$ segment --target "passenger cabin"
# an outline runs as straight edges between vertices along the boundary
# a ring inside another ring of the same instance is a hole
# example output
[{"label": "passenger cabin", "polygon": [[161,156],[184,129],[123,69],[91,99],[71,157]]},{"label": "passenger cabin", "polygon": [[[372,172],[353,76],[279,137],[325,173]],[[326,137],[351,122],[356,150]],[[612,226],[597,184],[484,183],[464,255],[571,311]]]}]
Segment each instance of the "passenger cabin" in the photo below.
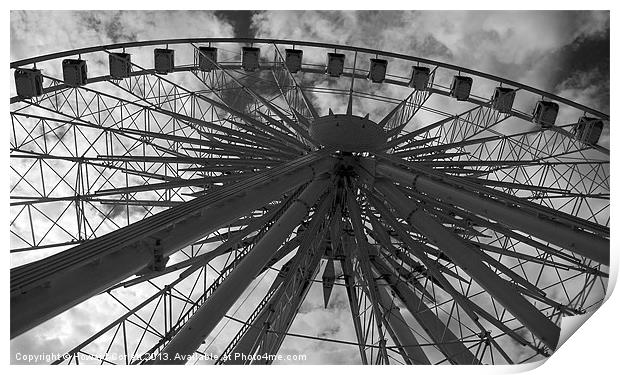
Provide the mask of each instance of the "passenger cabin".
[{"label": "passenger cabin", "polygon": [[385,79],[386,74],[387,70],[387,64],[388,64],[387,60],[375,58],[370,58],[370,67],[368,77],[369,80],[374,83],[382,83]]},{"label": "passenger cabin", "polygon": [[155,69],[156,73],[161,74],[173,73],[175,67],[174,58],[174,50],[170,49],[154,49],[154,61]]},{"label": "passenger cabin", "polygon": [[514,89],[505,87],[496,87],[492,99],[492,108],[496,110],[501,113],[510,113],[515,99],[516,92]]},{"label": "passenger cabin", "polygon": [[464,101],[468,100],[471,90],[473,84],[473,80],[471,77],[456,75],[453,79],[450,90],[450,96],[455,98],[459,101]]},{"label": "passenger cabin", "polygon": [[536,105],[533,114],[533,122],[539,125],[543,128],[551,128],[555,123],[559,110],[559,105],[556,103],[548,101],[539,101]]},{"label": "passenger cabin", "polygon": [[66,59],[62,61],[63,79],[66,84],[70,86],[75,87],[80,86],[86,84],[87,80],[87,66],[85,60],[77,59]]},{"label": "passenger cabin", "polygon": [[326,74],[332,77],[338,77],[343,74],[344,67],[345,55],[340,53],[328,53],[327,60]]},{"label": "passenger cabin", "polygon": [[218,52],[217,48],[213,47],[206,46],[198,47],[198,63],[200,71],[211,71],[217,69],[217,56]]},{"label": "passenger cabin", "polygon": [[302,65],[303,51],[294,49],[285,49],[285,63],[286,67],[290,73],[296,73],[301,70]]},{"label": "passenger cabin", "polygon": [[601,119],[583,116],[579,119],[577,124],[574,126],[573,131],[576,138],[580,141],[585,144],[594,145],[598,143],[601,134],[603,130],[604,123]]},{"label": "passenger cabin", "polygon": [[43,93],[43,77],[41,71],[38,69],[17,68],[14,74],[15,80],[15,84],[17,95],[22,98],[30,98],[42,95]]},{"label": "passenger cabin", "polygon": [[412,75],[409,83],[409,87],[411,87],[419,91],[423,91],[427,89],[428,84],[430,77],[430,68],[426,67],[416,66],[412,66]]},{"label": "passenger cabin", "polygon": [[110,76],[114,79],[120,79],[129,78],[131,71],[131,55],[127,53],[109,53],[109,66]]},{"label": "passenger cabin", "polygon": [[260,48],[254,47],[242,47],[242,68],[246,71],[255,71],[259,69]]}]

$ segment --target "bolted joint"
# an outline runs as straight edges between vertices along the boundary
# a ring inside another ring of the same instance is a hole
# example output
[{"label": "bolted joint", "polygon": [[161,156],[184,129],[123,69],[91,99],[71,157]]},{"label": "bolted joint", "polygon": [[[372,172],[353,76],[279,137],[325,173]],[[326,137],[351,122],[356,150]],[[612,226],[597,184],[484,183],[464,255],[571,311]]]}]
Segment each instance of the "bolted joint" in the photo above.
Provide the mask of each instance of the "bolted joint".
[{"label": "bolted joint", "polygon": [[378,343],[380,348],[383,349],[387,348],[386,347],[386,343],[388,342],[384,339],[380,339]]},{"label": "bolted joint", "polygon": [[164,256],[164,250],[161,243],[161,239],[156,239],[153,249],[153,262],[149,266],[150,271],[158,272],[163,271],[169,259],[169,256]]},{"label": "bolted joint", "polygon": [[478,333],[478,337],[481,339],[484,339],[485,341],[489,341],[491,337],[491,331],[485,330]]},{"label": "bolted joint", "polygon": [[153,272],[160,272],[164,270],[167,263],[170,257],[164,255],[164,249],[162,245],[162,239],[156,239],[150,238],[142,241],[140,245],[148,248],[152,248],[152,253],[153,257],[151,262],[147,266],[137,273],[138,276],[146,274]]}]

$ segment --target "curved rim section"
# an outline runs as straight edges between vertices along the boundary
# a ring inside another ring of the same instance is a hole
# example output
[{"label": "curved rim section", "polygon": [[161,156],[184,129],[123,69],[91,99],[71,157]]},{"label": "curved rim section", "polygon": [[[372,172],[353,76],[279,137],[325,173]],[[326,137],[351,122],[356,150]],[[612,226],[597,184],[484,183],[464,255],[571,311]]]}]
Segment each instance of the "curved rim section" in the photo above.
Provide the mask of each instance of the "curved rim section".
[{"label": "curved rim section", "polygon": [[299,46],[315,47],[373,54],[432,65],[503,83],[559,102],[597,116],[604,120],[609,120],[609,115],[594,109],[545,91],[514,81],[490,74],[452,64],[419,57],[361,47],[316,42],[280,39],[231,38],[182,38],[180,39],[164,39],[111,44],[77,49],[43,55],[11,62],[9,68],[18,68],[30,64],[79,54],[83,54],[113,49],[140,47],[166,44],[170,45],[192,43],[243,43],[266,44],[288,44]]}]

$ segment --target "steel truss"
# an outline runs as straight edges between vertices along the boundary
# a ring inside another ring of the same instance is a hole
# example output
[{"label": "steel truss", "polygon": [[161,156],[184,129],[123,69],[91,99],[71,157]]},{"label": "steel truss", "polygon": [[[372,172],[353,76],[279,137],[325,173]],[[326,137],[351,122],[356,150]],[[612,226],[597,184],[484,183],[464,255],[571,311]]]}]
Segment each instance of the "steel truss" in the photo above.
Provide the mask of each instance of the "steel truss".
[{"label": "steel truss", "polygon": [[[541,96],[560,104],[560,112],[597,117],[608,127],[609,116],[560,97],[503,78],[426,59],[361,48],[295,41],[228,39],[185,39],[118,44],[65,52],[14,62],[11,68],[60,63],[61,58],[81,55],[92,62],[122,49],[139,57],[162,45],[190,52],[169,74],[159,73],[138,58],[124,80],[105,75],[89,77],[87,85],[71,86],[52,73],[44,74],[43,95],[11,98],[11,254],[11,338],[18,338],[90,300],[106,300],[118,308],[116,315],[101,323],[54,364],[151,364],[170,363],[277,364],[275,354],[287,352],[289,340],[311,340],[348,349],[363,364],[497,364],[529,362],[549,356],[558,344],[562,316],[587,313],[602,304],[607,288],[609,257],[609,151],[604,142],[588,143],[576,136],[577,116],[548,127],[532,123],[531,108],[521,105]],[[323,146],[309,135],[312,123],[328,113],[323,98],[348,101],[347,114],[358,108],[380,108],[381,118],[370,118],[386,131],[389,140],[378,150],[351,153]],[[343,298],[351,337],[296,331],[298,318],[318,286],[328,312]],[[453,108],[438,104],[451,100],[445,73],[470,75],[477,80],[513,87],[520,101],[508,110],[474,93]],[[369,83],[367,58],[380,57],[397,66],[424,64],[430,73],[425,87],[410,87],[409,71],[389,70],[383,83]],[[324,56],[335,49],[347,55],[341,77],[326,77]],[[259,70],[244,70],[240,50],[246,42],[262,48]],[[287,47],[307,51],[299,72],[292,71],[286,59]],[[209,57],[199,48],[208,44],[220,50],[211,70],[201,69],[200,61]]]}]

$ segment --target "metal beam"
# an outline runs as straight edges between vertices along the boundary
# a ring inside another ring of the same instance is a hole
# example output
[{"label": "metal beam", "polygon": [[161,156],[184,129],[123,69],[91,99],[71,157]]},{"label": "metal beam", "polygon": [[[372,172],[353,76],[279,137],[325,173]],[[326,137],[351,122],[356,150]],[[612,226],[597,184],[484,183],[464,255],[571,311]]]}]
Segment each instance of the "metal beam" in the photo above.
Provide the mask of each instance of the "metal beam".
[{"label": "metal beam", "polygon": [[[480,331],[480,335],[486,335],[487,327],[481,324],[479,317],[483,318],[522,345],[526,345],[538,352],[539,348],[516,333],[515,330],[509,328],[497,318],[493,316],[456,289],[436,267],[436,262],[427,256],[425,249],[419,248],[417,243],[408,234],[406,230],[397,220],[383,203],[374,198],[372,200],[373,204],[382,214],[391,227],[395,229],[398,234],[402,239],[406,248],[414,254],[427,268],[430,274],[441,284],[439,287],[448,293],[470,318]],[[499,344],[491,337],[491,342],[497,348],[499,348]],[[508,363],[512,363],[511,359],[507,359]],[[381,229],[382,225],[378,228]],[[462,324],[462,320],[459,324]]]},{"label": "metal beam", "polygon": [[[262,354],[272,355],[277,353],[298,311],[310,288],[315,275],[318,271],[319,263],[327,245],[325,238],[329,223],[333,217],[332,213],[334,209],[333,203],[334,191],[332,190],[318,206],[314,213],[307,229],[302,232],[303,239],[295,256],[285,267],[288,271],[287,279],[282,284],[281,288],[273,298],[269,307],[270,311],[267,323],[269,329],[262,332],[256,341],[253,349]],[[252,360],[251,364],[271,364],[271,358],[256,361]]]},{"label": "metal beam", "polygon": [[269,261],[274,252],[290,233],[308,213],[310,209],[328,187],[329,179],[321,178],[313,181],[268,232],[243,259],[208,299],[175,336],[163,349],[159,358],[151,363],[156,364],[184,364],[192,353],[193,354],[251,282]]},{"label": "metal beam", "polygon": [[382,310],[379,304],[378,288],[373,277],[369,261],[369,244],[365,235],[363,226],[361,209],[357,201],[356,194],[357,187],[350,184],[347,190],[346,199],[349,216],[351,222],[355,240],[357,247],[357,253],[353,254],[349,253],[344,255],[357,259],[359,269],[357,271],[359,276],[364,282],[365,287],[364,289],[372,305],[372,310],[374,314],[377,331],[382,348],[379,353],[382,355],[377,358],[378,362],[383,358],[385,365],[389,362],[389,357],[385,348],[385,340],[382,323],[384,319]]},{"label": "metal beam", "polygon": [[[331,169],[334,162],[329,158],[324,158],[295,168],[278,170],[279,168],[265,172],[262,179],[243,182],[218,190],[214,196],[206,196],[181,204],[141,221],[55,255],[11,270],[11,337],[15,337],[144,269],[154,262],[155,250],[164,258],[200,239],[215,229],[276,199],[285,192]],[[298,162],[290,162],[288,166],[293,166]]]},{"label": "metal beam", "polygon": [[397,277],[394,274],[387,264],[380,257],[375,257],[372,262],[378,272],[389,284],[391,288],[430,337],[438,348],[452,364],[479,364],[479,361],[471,352],[437,316],[425,303],[422,298],[418,297],[406,284]]},{"label": "metal beam", "polygon": [[[362,364],[367,365],[368,363],[368,359],[366,353],[366,338],[360,319],[359,302],[356,289],[355,288],[355,280],[351,257],[345,257],[340,261],[343,273],[343,277],[347,294],[350,310],[355,331]],[[352,238],[346,234],[346,238],[341,240],[343,248],[347,246],[351,247],[354,246],[348,242],[352,242]],[[346,255],[350,251],[343,250]]]},{"label": "metal beam", "polygon": [[455,235],[444,227],[423,211],[412,201],[401,192],[391,183],[381,180],[377,180],[374,185],[376,189],[382,193],[390,204],[396,209],[400,216],[404,218],[415,228],[449,256],[451,260],[467,273],[494,298],[498,301],[520,321],[536,336],[553,349],[557,346],[560,332],[560,328],[528,301],[511,285],[488,268],[480,259],[476,252]]},{"label": "metal beam", "polygon": [[[538,348],[507,327],[503,323],[459,292],[455,288],[446,278],[436,266],[437,262],[428,257],[424,249],[410,237],[405,229],[396,219],[384,204],[373,197],[371,200],[373,204],[381,213],[388,223],[398,234],[402,238],[405,247],[419,259],[426,267],[429,272],[429,277],[436,279],[441,284],[440,288],[446,291],[470,318],[480,331],[480,335],[487,331],[487,328],[480,323],[479,316],[484,318],[490,323],[494,325],[520,344],[530,346],[533,350],[538,350]],[[378,227],[372,226],[376,230],[386,232],[382,224],[378,223]],[[491,341],[496,348],[500,346],[492,339]]]},{"label": "metal beam", "polygon": [[403,169],[381,162],[376,165],[377,175],[389,178],[403,185],[410,187],[419,192],[427,194],[439,199],[492,219],[499,223],[519,230],[555,244],[563,248],[603,264],[609,266],[609,240],[539,217],[513,206],[506,205],[499,202],[452,186],[419,174],[412,173]]},{"label": "metal beam", "polygon": [[[405,320],[400,312],[400,308],[396,305],[386,290],[390,287],[383,278],[376,281],[378,291],[379,303],[383,310],[383,316],[397,338],[403,350],[412,364],[430,365],[431,363],[419,344]],[[375,276],[380,276],[376,272]]]}]

